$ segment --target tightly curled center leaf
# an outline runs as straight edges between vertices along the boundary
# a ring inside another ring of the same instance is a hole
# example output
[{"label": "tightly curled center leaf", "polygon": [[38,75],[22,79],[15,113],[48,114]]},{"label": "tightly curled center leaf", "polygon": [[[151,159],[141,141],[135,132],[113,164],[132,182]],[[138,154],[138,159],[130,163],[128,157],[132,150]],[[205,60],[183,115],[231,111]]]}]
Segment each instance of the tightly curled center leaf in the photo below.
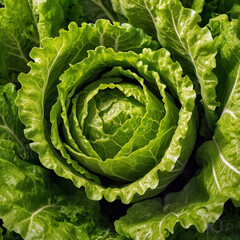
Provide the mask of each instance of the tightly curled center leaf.
[{"label": "tightly curled center leaf", "polygon": [[[145,102],[141,102],[133,95],[133,91],[135,91],[136,97],[144,98],[143,91],[138,87],[131,84],[104,84],[104,80],[99,87],[94,89],[89,88],[86,92],[81,92],[79,95],[77,110],[78,119],[84,134],[102,160],[106,160],[108,158],[113,158],[130,139],[134,133],[134,132],[139,126],[146,111]],[[125,95],[127,90],[129,96]]]},{"label": "tightly curled center leaf", "polygon": [[[167,96],[164,90],[164,87],[158,79],[161,92],[158,96],[164,95],[159,98],[149,90],[149,84],[145,79],[134,72],[126,70],[121,67],[113,67],[112,71],[104,72],[105,67],[109,67],[107,62],[94,64],[78,78],[84,83],[90,80],[83,75],[88,76],[88,71],[95,71],[97,76],[85,88],[81,89],[81,84],[74,85],[67,100],[62,107],[66,106],[68,110],[64,112],[61,126],[64,137],[58,139],[64,143],[59,150],[63,151],[84,166],[94,172],[108,177],[115,180],[126,181],[133,181],[141,177],[158,164],[166,149],[169,146],[171,138],[177,125],[178,111],[170,97]],[[69,69],[62,78],[62,84],[70,85],[70,75],[72,71],[83,69],[88,60],[98,56],[99,52],[95,51],[88,59]],[[164,104],[161,99],[163,97],[164,101],[168,100],[173,112],[174,117],[169,122],[169,128],[165,128],[160,125],[166,113]],[[138,55],[121,53],[111,55],[111,51],[100,48],[99,50],[114,61],[120,56],[125,56],[121,62],[126,64],[128,58],[132,56],[132,61],[138,61]],[[67,92],[65,88],[59,88],[59,91]],[[150,74],[154,74],[153,71],[144,71]],[[59,100],[63,103],[65,99]],[[157,80],[151,77],[152,81]],[[75,90],[76,87],[81,90]],[[54,135],[52,138],[54,143]]]}]

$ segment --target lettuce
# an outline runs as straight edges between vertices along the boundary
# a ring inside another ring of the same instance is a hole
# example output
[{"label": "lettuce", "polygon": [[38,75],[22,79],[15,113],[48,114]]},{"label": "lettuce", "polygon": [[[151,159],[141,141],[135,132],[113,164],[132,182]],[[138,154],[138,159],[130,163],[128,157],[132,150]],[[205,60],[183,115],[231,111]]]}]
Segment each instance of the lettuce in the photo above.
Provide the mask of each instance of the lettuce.
[{"label": "lettuce", "polygon": [[[219,98],[222,104],[220,117],[216,124],[212,140],[206,141],[198,150],[197,155],[198,159],[203,163],[203,168],[198,176],[191,179],[181,192],[168,194],[164,199],[164,203],[156,199],[144,201],[135,205],[129,209],[128,214],[115,223],[118,232],[124,232],[124,234],[133,238],[146,239],[161,239],[170,235],[168,233],[173,233],[175,224],[179,222],[183,228],[188,228],[193,224],[199,232],[205,231],[209,223],[214,222],[218,219],[222,212],[223,206],[226,201],[231,198],[235,206],[239,206],[239,154],[240,139],[239,134],[239,89],[240,84],[239,71],[239,61],[238,54],[240,49],[239,30],[240,22],[234,19],[230,23],[226,15],[222,15],[210,21],[210,28],[219,34],[214,38],[215,44],[218,50],[217,61],[220,64],[217,67],[220,85],[218,86]],[[138,217],[139,212],[144,213]]]},{"label": "lettuce", "polygon": [[[169,0],[138,1],[120,0],[86,0],[22,1],[5,0],[1,2],[0,15],[0,177],[0,219],[4,220],[0,237],[31,239],[123,239],[179,239],[183,236],[202,240],[206,234],[214,239],[213,222],[230,221],[229,213],[225,211],[221,218],[225,204],[232,201],[231,209],[238,207],[240,202],[239,175],[240,124],[239,120],[240,90],[240,34],[239,5],[237,1],[213,1],[195,0],[191,1]],[[231,221],[232,226],[239,228],[237,221]]]},{"label": "lettuce", "polygon": [[[99,200],[104,196],[109,202],[119,198],[125,203],[159,193],[175,177],[180,173],[193,149],[195,138],[194,106],[195,94],[192,83],[188,77],[181,78],[182,70],[179,64],[171,61],[170,55],[165,49],[153,50],[158,45],[141,31],[127,24],[120,25],[116,23],[112,25],[108,20],[98,20],[95,25],[85,24],[79,29],[74,23],[69,25],[69,31],[61,31],[59,38],[42,40],[42,49],[33,49],[30,55],[36,62],[31,64],[31,70],[27,75],[21,74],[18,79],[22,85],[16,102],[19,107],[20,118],[26,127],[25,134],[28,139],[33,140],[32,149],[39,154],[39,158],[43,165],[54,170],[58,175],[72,180],[77,187],[84,186],[87,196],[93,200]],[[182,106],[178,109],[175,102],[165,89],[167,84]],[[103,175],[113,180],[110,186],[101,184],[101,178],[97,174]],[[33,109],[33,104],[38,105],[39,109]]]}]

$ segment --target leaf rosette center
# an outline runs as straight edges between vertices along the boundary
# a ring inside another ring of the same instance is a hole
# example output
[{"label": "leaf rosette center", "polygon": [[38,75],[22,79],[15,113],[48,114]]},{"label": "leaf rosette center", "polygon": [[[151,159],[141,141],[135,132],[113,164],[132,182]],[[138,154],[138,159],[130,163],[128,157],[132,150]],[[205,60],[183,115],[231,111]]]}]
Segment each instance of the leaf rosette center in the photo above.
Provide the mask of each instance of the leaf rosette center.
[{"label": "leaf rosette center", "polygon": [[[175,130],[177,126],[178,114],[179,111],[171,97],[165,91],[165,86],[161,81],[157,73],[147,69],[143,70],[141,75],[130,69],[125,70],[122,65],[132,68],[137,68],[139,62],[138,55],[132,52],[126,53],[120,52],[116,53],[109,49],[99,47],[94,51],[90,52],[89,56],[80,63],[73,66],[61,76],[62,83],[59,86],[59,100],[53,108],[51,112],[52,132],[52,141],[55,147],[63,153],[69,160],[73,159],[91,171],[108,177],[114,180],[123,181],[133,181],[143,176],[158,164],[170,143]],[[80,76],[76,74],[75,84],[71,86],[73,72],[81,72]],[[93,61],[104,55],[106,60],[98,61]],[[110,60],[121,66],[113,66],[107,62]],[[82,71],[91,60],[91,65],[88,70]],[[151,81],[157,81],[155,88],[150,86]],[[171,118],[165,115],[171,107]],[[94,75],[89,78],[90,72],[94,72]],[[54,126],[61,126],[59,130]],[[55,131],[63,131],[60,134]],[[149,78],[149,82],[144,78]],[[61,117],[57,117],[60,113]]]},{"label": "leaf rosette center", "polygon": [[[80,29],[74,24],[69,24],[69,31],[62,31],[59,37],[52,39],[43,39],[41,49],[34,48],[30,55],[35,61],[29,64],[32,70],[27,74],[23,74],[18,78],[22,85],[17,101],[20,112],[21,121],[26,125],[25,136],[32,141],[31,148],[39,154],[39,158],[45,167],[52,169],[60,176],[72,180],[76,187],[84,187],[88,198],[98,200],[104,196],[107,201],[113,201],[119,198],[124,203],[140,200],[154,195],[163,190],[183,169],[192,151],[196,135],[196,127],[194,119],[195,99],[196,95],[191,81],[187,76],[183,76],[182,68],[178,62],[173,62],[168,51],[163,48],[159,49],[155,41],[138,29],[126,24],[121,25],[104,20],[100,20],[94,25],[85,23]],[[101,46],[92,44],[98,39]],[[29,89],[28,83],[36,87]]]}]

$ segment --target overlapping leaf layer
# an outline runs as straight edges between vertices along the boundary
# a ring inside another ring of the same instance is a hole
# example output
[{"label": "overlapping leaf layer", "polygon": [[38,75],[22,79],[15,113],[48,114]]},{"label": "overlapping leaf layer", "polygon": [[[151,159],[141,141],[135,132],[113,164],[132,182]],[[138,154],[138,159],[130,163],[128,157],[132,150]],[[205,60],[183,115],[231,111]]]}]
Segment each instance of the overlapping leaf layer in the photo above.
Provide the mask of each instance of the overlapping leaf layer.
[{"label": "overlapping leaf layer", "polygon": [[[20,111],[20,116],[26,127],[26,136],[34,142],[30,145],[39,155],[44,166],[55,170],[58,175],[72,180],[77,187],[84,186],[88,197],[97,201],[104,196],[109,202],[119,198],[125,203],[158,193],[167,186],[169,182],[179,174],[184,166],[194,146],[196,128],[193,115],[194,109],[195,94],[192,83],[188,77],[182,77],[182,70],[179,64],[173,62],[165,49],[155,50],[158,44],[141,31],[126,24],[112,24],[106,20],[98,20],[95,25],[84,25],[80,29],[74,24],[69,25],[69,31],[62,31],[59,38],[43,40],[43,49],[35,49],[30,53],[35,62],[30,64],[32,70],[26,75],[21,75],[19,79],[22,85],[17,101]],[[111,179],[111,186],[101,184],[101,174]],[[53,86],[57,86],[57,92],[52,92]],[[69,63],[73,64],[64,72]],[[38,108],[32,108],[34,103]],[[180,109],[176,106],[179,101]],[[119,187],[119,181],[123,182]],[[28,84],[32,86],[31,91]]]}]

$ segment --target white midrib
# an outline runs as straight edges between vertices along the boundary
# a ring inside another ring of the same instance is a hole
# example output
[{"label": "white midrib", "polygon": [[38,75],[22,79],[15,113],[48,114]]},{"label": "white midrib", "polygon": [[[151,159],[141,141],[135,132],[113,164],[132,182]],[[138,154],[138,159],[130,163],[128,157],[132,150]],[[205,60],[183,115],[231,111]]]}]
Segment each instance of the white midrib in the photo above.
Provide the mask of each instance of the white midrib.
[{"label": "white midrib", "polygon": [[31,212],[31,217],[24,220],[25,221],[29,220],[30,219],[29,225],[28,228],[28,233],[30,229],[33,221],[34,216],[35,216],[40,213],[40,212],[45,210],[47,208],[56,207],[56,205],[54,204],[50,204],[52,205],[46,205],[36,211],[32,213]]},{"label": "white midrib", "polygon": [[183,46],[182,47],[188,55],[190,58],[190,60],[194,68],[195,74],[196,72],[196,76],[200,85],[201,81],[202,80],[200,80],[198,75],[197,73],[197,69],[195,65],[194,60],[190,51],[189,47],[188,45],[188,49],[185,47],[182,41],[179,33],[177,29],[175,21],[173,15],[172,10],[170,10],[171,14],[171,16],[173,24],[174,29],[181,45],[179,46]]},{"label": "white midrib", "polygon": [[24,219],[23,221],[19,222],[20,223],[26,222],[26,221],[30,219],[32,221],[34,216],[41,212],[42,211],[47,208],[56,207],[56,205],[54,204],[47,204],[49,205],[45,205],[34,212],[32,212],[20,206],[17,206],[20,208],[25,211],[30,215],[32,216],[29,217]]},{"label": "white midrib", "polygon": [[177,214],[177,213],[170,211],[172,212],[170,212],[164,216],[162,220],[161,219],[159,226],[158,224],[158,229],[157,227],[156,230],[157,232],[157,228],[159,232],[160,237],[162,235],[161,232],[162,223],[163,223],[166,218],[170,215],[174,215],[177,219],[180,219],[180,216],[184,214],[185,215],[190,215],[190,213],[186,212],[181,213]]},{"label": "white midrib", "polygon": [[152,14],[150,10],[147,5],[146,0],[144,0],[144,3],[145,7],[149,14],[152,19],[153,22],[155,27],[157,33],[157,28],[158,30],[155,19]]},{"label": "white midrib", "polygon": [[238,80],[240,76],[240,63],[238,69],[238,70],[234,85],[232,89],[227,102],[224,107],[222,114],[223,115],[224,113],[228,113],[232,115],[235,119],[238,119],[234,113],[235,112],[233,112],[227,108],[228,105],[231,99],[232,95],[233,95],[238,82]]},{"label": "white midrib", "polygon": [[41,212],[42,211],[47,208],[55,207],[57,205],[53,204],[50,204],[52,205],[46,205],[42,207],[36,211],[32,213],[32,215],[30,219],[32,220],[34,216]]},{"label": "white midrib", "polygon": [[239,175],[240,175],[240,171],[229,163],[224,157],[222,153],[219,145],[214,135],[213,139],[213,143],[214,142],[217,148],[219,155],[221,159],[224,163],[224,164],[230,168],[232,170]]},{"label": "white midrib", "polygon": [[[30,10],[34,25],[37,31],[38,32],[39,32],[38,29],[38,25],[34,16],[34,15],[31,4],[29,0],[27,0],[28,6],[29,6],[29,10]],[[40,39],[38,39],[38,40],[40,44]]]},{"label": "white midrib", "polygon": [[212,170],[214,179],[216,184],[219,191],[220,193],[221,190],[220,185],[218,181],[214,166],[214,163],[212,159],[211,160]]},{"label": "white midrib", "polygon": [[228,109],[226,107],[222,113],[222,116],[225,112],[226,113],[230,114],[233,118],[237,120],[238,118],[233,111],[232,111]]}]

